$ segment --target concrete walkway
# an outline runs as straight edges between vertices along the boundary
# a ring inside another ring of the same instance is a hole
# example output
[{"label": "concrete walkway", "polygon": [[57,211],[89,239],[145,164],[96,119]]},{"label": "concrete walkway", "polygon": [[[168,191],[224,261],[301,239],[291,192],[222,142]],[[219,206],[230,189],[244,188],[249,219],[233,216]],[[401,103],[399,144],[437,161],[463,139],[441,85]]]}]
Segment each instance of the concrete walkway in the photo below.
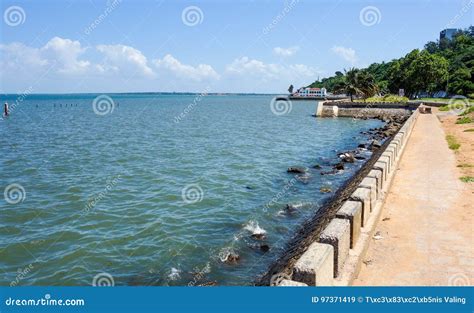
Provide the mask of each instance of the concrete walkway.
[{"label": "concrete walkway", "polygon": [[376,234],[371,243],[358,278],[353,285],[474,285],[473,196],[472,184],[465,184],[460,181],[454,153],[448,149],[443,130],[436,116],[429,114],[420,114],[398,168],[394,180],[383,209],[381,219],[377,226]]}]

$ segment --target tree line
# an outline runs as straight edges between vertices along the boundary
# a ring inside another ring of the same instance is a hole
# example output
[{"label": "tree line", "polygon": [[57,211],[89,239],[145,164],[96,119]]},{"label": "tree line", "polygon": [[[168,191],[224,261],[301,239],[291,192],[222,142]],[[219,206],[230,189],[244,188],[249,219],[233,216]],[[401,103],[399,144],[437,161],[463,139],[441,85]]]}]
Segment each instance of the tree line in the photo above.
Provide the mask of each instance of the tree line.
[{"label": "tree line", "polygon": [[315,81],[307,87],[323,87],[336,94],[345,93],[353,98],[355,96],[365,98],[376,95],[397,94],[401,88],[410,99],[422,92],[433,93],[439,91],[444,91],[448,94],[453,94],[474,97],[474,25],[466,29],[457,31],[452,39],[444,38],[440,40],[428,42],[422,50],[414,49],[403,57],[388,62],[374,63],[364,69],[351,68],[343,72],[337,71],[334,76]]}]

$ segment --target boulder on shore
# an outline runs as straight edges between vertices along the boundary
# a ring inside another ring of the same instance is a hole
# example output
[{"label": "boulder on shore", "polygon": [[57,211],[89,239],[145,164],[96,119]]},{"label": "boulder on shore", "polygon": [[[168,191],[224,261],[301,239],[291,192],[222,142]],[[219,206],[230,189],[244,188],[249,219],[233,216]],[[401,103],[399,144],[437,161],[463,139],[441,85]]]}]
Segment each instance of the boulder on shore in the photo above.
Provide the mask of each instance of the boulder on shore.
[{"label": "boulder on shore", "polygon": [[381,147],[383,145],[377,140],[373,140],[370,145],[369,148],[369,150],[375,150]]}]

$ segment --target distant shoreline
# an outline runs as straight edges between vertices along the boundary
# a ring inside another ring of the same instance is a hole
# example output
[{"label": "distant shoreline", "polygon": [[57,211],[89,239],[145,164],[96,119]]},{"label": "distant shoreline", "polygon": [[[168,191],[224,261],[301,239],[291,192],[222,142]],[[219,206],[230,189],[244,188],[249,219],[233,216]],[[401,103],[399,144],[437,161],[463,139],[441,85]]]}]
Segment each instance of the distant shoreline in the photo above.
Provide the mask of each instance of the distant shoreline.
[{"label": "distant shoreline", "polygon": [[[209,96],[227,96],[231,95],[238,96],[245,96],[249,95],[262,96],[276,96],[282,94],[274,93],[224,93],[216,92],[212,93],[198,92],[87,92],[81,93],[31,93],[27,96],[33,96],[37,95],[44,96],[51,96],[51,95],[55,96],[76,95],[99,95],[103,94],[124,95],[154,95],[152,94],[159,95],[194,95],[205,94]],[[23,95],[20,93],[1,93],[0,97],[12,96],[16,96]]]}]

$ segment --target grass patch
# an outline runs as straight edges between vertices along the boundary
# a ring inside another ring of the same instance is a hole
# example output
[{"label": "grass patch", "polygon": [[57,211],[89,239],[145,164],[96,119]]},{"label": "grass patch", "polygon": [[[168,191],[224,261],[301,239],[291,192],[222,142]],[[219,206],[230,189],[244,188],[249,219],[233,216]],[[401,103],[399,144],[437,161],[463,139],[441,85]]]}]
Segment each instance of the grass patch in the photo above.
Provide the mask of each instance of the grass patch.
[{"label": "grass patch", "polygon": [[448,141],[448,145],[449,149],[454,150],[455,150],[459,149],[461,145],[457,142],[455,137],[451,135],[447,135],[446,138],[447,143]]},{"label": "grass patch", "polygon": [[452,98],[420,98],[415,100],[422,101],[440,103],[450,103],[450,101],[455,101],[453,102],[460,101],[467,102],[472,105],[474,102],[472,99],[462,98],[458,98],[453,100]]},{"label": "grass patch", "polygon": [[474,177],[470,176],[462,176],[464,177],[460,177],[460,180],[465,183],[473,183],[474,181]]},{"label": "grass patch", "polygon": [[440,112],[441,111],[449,111],[450,109],[450,107],[448,106],[442,106],[438,108]]},{"label": "grass patch", "polygon": [[446,102],[446,104],[449,100],[449,98],[418,98],[420,99],[415,99],[418,100],[422,101],[437,102]]},{"label": "grass patch", "polygon": [[462,168],[469,168],[474,167],[474,165],[465,163],[457,165],[457,167]]},{"label": "grass patch", "polygon": [[473,112],[474,112],[474,106],[469,106],[464,112],[459,115],[464,116],[469,114]]},{"label": "grass patch", "polygon": [[356,102],[369,102],[367,103],[376,102],[386,102],[393,103],[391,102],[400,103],[406,103],[410,100],[406,97],[402,97],[395,95],[387,95],[380,97],[378,96],[370,97],[364,100],[356,100]]},{"label": "grass patch", "polygon": [[473,119],[471,117],[465,116],[461,118],[459,118],[456,122],[456,124],[463,124],[472,123],[473,121]]},{"label": "grass patch", "polygon": [[472,128],[464,130],[464,132],[474,132],[474,128]]}]

